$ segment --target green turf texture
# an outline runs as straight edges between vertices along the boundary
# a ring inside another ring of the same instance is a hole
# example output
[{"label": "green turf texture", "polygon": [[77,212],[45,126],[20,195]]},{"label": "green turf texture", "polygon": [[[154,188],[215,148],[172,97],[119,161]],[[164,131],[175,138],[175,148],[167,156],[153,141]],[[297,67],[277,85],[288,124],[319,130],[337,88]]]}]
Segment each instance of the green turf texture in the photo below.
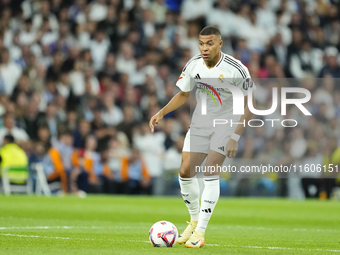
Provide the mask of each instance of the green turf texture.
[{"label": "green turf texture", "polygon": [[340,203],[336,201],[297,201],[284,199],[223,198],[218,202],[206,233],[206,245],[200,249],[188,249],[177,244],[171,248],[154,248],[148,241],[148,232],[152,224],[160,220],[168,220],[175,224],[181,232],[189,219],[185,204],[180,197],[145,197],[111,196],[89,196],[84,199],[72,196],[52,198],[14,195],[10,197],[0,196],[0,254],[93,254],[97,255],[108,254],[340,254]]}]

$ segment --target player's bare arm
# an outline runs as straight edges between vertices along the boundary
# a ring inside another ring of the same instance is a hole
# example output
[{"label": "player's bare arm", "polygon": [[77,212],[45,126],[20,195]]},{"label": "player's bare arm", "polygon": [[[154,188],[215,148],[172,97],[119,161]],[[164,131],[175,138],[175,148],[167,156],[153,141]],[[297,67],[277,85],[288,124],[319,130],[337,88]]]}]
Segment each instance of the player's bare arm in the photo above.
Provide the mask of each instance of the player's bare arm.
[{"label": "player's bare arm", "polygon": [[[248,97],[246,96],[244,97],[245,103],[245,108],[244,113],[241,117],[239,122],[242,124],[240,124],[239,123],[234,132],[235,135],[241,136],[245,129],[245,126],[241,123],[247,123],[252,118],[253,114],[249,109],[248,104]],[[237,153],[238,149],[238,141],[237,141],[232,138],[228,141],[227,148],[226,156],[230,158],[235,157]],[[253,96],[253,104],[255,107],[255,100]]]},{"label": "player's bare arm", "polygon": [[175,110],[184,104],[190,96],[190,90],[189,92],[185,92],[181,91],[175,95],[169,102],[166,106],[165,106],[156,114],[150,119],[149,125],[152,133],[154,132],[154,127],[158,125],[159,121],[162,120],[165,115]]}]

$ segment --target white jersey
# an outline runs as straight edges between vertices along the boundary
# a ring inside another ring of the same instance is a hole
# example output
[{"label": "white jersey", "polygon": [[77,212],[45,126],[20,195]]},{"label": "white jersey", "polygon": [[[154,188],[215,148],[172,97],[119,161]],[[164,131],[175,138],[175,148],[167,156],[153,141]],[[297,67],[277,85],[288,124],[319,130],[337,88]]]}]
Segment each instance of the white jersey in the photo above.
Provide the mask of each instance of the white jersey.
[{"label": "white jersey", "polygon": [[[206,65],[201,55],[197,55],[190,59],[184,68],[176,84],[183,92],[187,92],[192,91],[196,86],[196,97],[197,105],[192,117],[191,126],[199,128],[208,128],[213,126],[214,119],[225,119],[229,121],[237,122],[241,116],[240,114],[236,115],[233,114],[233,96],[229,89],[226,86],[236,87],[240,96],[234,99],[241,101],[240,104],[244,109],[244,96],[247,96],[250,87],[253,92],[257,88],[250,78],[251,78],[247,68],[238,60],[228,55],[221,52],[221,58],[215,66],[209,69]],[[202,110],[206,104],[206,110]],[[202,114],[206,111],[206,115]],[[232,125],[236,128],[237,125]]]}]

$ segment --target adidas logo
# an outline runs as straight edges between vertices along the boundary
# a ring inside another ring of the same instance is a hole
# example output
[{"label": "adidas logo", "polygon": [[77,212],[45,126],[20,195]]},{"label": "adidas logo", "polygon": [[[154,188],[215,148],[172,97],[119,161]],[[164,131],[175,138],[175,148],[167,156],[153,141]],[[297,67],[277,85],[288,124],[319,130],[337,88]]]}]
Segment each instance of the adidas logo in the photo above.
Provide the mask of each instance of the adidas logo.
[{"label": "adidas logo", "polygon": [[212,204],[215,204],[216,202],[217,201],[204,200],[204,202]]},{"label": "adidas logo", "polygon": [[198,74],[193,78],[196,79],[201,79],[200,75]]},{"label": "adidas logo", "polygon": [[222,147],[219,147],[217,148],[223,151],[224,151],[224,146],[220,146]]},{"label": "adidas logo", "polygon": [[184,200],[184,203],[187,204],[191,204],[188,200]]},{"label": "adidas logo", "polygon": [[211,208],[207,208],[209,209],[202,209],[202,212],[209,213],[211,213]]}]

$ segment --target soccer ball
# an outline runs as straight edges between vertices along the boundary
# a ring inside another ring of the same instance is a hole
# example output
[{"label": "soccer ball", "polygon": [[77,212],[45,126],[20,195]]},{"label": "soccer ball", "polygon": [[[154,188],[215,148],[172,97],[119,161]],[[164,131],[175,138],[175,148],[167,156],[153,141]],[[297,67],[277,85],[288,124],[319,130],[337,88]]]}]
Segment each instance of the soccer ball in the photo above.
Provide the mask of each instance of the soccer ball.
[{"label": "soccer ball", "polygon": [[178,233],[177,229],[174,224],[168,221],[159,221],[154,224],[151,228],[149,232],[149,239],[153,246],[156,247],[172,247],[176,242],[178,237]]}]

